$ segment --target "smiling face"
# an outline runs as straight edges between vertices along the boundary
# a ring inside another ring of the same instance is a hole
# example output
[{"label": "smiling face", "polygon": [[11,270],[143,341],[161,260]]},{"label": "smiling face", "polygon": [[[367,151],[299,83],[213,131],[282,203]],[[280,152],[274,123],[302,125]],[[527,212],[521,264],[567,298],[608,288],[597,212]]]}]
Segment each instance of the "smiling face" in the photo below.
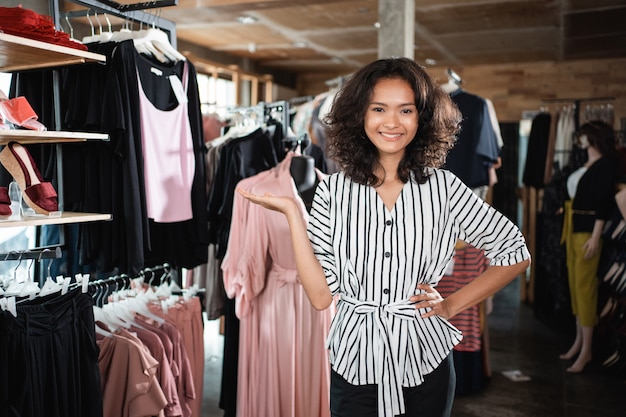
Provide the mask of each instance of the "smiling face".
[{"label": "smiling face", "polygon": [[379,151],[379,158],[393,157],[399,161],[403,157],[406,147],[415,137],[418,127],[418,117],[413,90],[409,84],[403,79],[395,78],[391,79],[382,79],[378,81],[373,90],[371,98],[365,114],[364,127],[367,136]]}]

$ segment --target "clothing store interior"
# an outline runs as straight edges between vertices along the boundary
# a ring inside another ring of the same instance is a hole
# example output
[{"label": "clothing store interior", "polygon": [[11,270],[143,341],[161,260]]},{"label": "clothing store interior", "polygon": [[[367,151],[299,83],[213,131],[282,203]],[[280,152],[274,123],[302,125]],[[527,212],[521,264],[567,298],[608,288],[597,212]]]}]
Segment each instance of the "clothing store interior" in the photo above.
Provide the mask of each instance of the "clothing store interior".
[{"label": "clothing store interior", "polygon": [[[501,290],[449,320],[464,336],[453,352],[456,380],[452,417],[623,417],[626,409],[626,201],[617,196],[626,186],[626,3],[621,0],[533,1],[293,0],[3,0],[0,10],[0,341],[0,416],[329,417],[330,364],[326,341],[335,309],[314,310],[299,282],[289,233],[274,243],[274,222],[265,222],[235,190],[241,181],[269,183],[277,191],[281,174],[297,180],[299,164],[323,178],[341,170],[326,151],[326,119],[337,93],[355,70],[379,58],[404,56],[418,61],[449,96],[462,114],[461,130],[444,166],[520,228],[532,258],[531,267]],[[571,271],[566,204],[574,198],[569,180],[590,162],[579,127],[600,121],[611,127],[614,138],[615,176],[596,177],[591,189],[611,192],[598,233],[600,245],[592,272],[590,318],[584,324],[573,311]],[[491,264],[483,251],[458,239],[448,268],[436,287],[444,298],[473,280]],[[308,211],[316,188],[312,187],[299,195]]]}]

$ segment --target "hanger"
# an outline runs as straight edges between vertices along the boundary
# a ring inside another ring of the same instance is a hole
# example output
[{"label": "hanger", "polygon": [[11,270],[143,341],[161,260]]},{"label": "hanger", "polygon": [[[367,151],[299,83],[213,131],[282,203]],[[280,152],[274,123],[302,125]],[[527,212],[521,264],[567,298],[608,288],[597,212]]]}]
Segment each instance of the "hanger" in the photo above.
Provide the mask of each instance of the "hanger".
[{"label": "hanger", "polygon": [[[35,261],[35,259],[32,259],[27,269],[26,279],[24,283],[18,296],[21,297],[28,297],[28,299],[33,299],[40,291],[39,285],[33,281],[31,274],[31,268]],[[41,251],[37,260],[40,262],[43,251]]]},{"label": "hanger", "polygon": [[113,32],[109,40],[109,41],[114,42],[121,42],[132,38],[132,31],[129,26],[129,19],[125,18],[123,27],[118,31]]},{"label": "hanger", "polygon": [[135,46],[138,50],[147,49],[161,62],[172,62],[185,61],[186,57],[171,45],[167,33],[156,27],[155,20],[159,17],[155,15],[151,25],[145,30],[141,30],[133,34],[133,41]]},{"label": "hanger", "polygon": [[462,84],[462,80],[460,76],[455,72],[451,69],[449,67],[446,71],[446,76],[447,74],[448,81],[440,86],[445,92],[449,94],[460,89],[460,85]]},{"label": "hanger", "polygon": [[74,36],[74,32],[73,27],[70,22],[68,13],[67,15],[66,13],[65,18],[66,22],[70,30],[70,38],[71,40],[75,40]]},{"label": "hanger", "polygon": [[109,18],[107,14],[105,12],[104,15],[106,22],[107,20],[108,30],[109,31],[103,32],[102,30],[102,26],[100,26],[100,38],[99,42],[101,43],[108,42],[110,41],[113,35],[111,23]]},{"label": "hanger", "polygon": [[100,37],[100,36],[95,34],[95,28],[89,14],[88,10],[86,16],[89,22],[91,29],[91,35],[83,37],[82,42],[83,43],[90,43],[99,41]]},{"label": "hanger", "polygon": [[[4,274],[0,276],[0,295],[4,295],[5,293],[5,288],[6,286],[7,288],[11,281],[11,277],[6,274]],[[4,256],[4,261],[7,261],[12,254],[16,253],[16,251],[10,251]]]},{"label": "hanger", "polygon": [[17,281],[17,271],[21,263],[23,252],[19,252],[19,256],[18,263],[13,272],[13,276],[8,286],[5,290],[5,295],[14,295],[12,296],[18,295],[21,291],[23,284]]},{"label": "hanger", "polygon": [[143,23],[140,23],[140,30],[132,33],[131,37],[133,40],[134,45],[137,51],[140,53],[152,56],[160,62],[165,63],[169,62],[169,58],[156,47],[153,38],[149,34],[148,30],[143,30]]},{"label": "hanger", "polygon": [[51,266],[54,259],[50,258],[47,269],[47,274],[46,279],[39,293],[40,298],[41,297],[58,292],[62,290],[62,286],[52,279],[50,269],[51,271]]}]

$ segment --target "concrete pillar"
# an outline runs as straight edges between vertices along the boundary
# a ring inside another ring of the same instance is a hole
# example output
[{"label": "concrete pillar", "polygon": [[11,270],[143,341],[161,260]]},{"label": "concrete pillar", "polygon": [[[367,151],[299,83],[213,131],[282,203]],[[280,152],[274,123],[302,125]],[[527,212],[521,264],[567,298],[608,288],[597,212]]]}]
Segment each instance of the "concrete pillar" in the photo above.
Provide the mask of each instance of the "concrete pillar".
[{"label": "concrete pillar", "polygon": [[379,19],[380,27],[378,33],[378,58],[395,57],[406,57],[414,60],[414,37],[415,15],[415,5],[414,0],[379,0]]}]

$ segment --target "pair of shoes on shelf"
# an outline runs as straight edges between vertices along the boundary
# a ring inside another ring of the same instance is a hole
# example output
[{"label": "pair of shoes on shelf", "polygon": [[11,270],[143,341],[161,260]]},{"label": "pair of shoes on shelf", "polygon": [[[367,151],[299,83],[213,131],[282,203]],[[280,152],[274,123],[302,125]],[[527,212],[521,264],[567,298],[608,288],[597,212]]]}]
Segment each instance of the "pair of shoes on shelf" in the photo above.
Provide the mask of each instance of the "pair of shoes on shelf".
[{"label": "pair of shoes on shelf", "polygon": [[0,90],[0,130],[5,130],[11,127],[4,122],[8,122],[16,126],[32,130],[43,131],[47,130],[46,126],[39,122],[37,115],[30,105],[26,98],[22,96],[10,99]]},{"label": "pair of shoes on shelf", "polygon": [[20,144],[16,142],[9,142],[0,153],[0,162],[14,178],[20,187],[24,201],[38,214],[48,215],[52,212],[58,211],[58,203],[57,194],[51,183],[44,181],[28,150]]}]

